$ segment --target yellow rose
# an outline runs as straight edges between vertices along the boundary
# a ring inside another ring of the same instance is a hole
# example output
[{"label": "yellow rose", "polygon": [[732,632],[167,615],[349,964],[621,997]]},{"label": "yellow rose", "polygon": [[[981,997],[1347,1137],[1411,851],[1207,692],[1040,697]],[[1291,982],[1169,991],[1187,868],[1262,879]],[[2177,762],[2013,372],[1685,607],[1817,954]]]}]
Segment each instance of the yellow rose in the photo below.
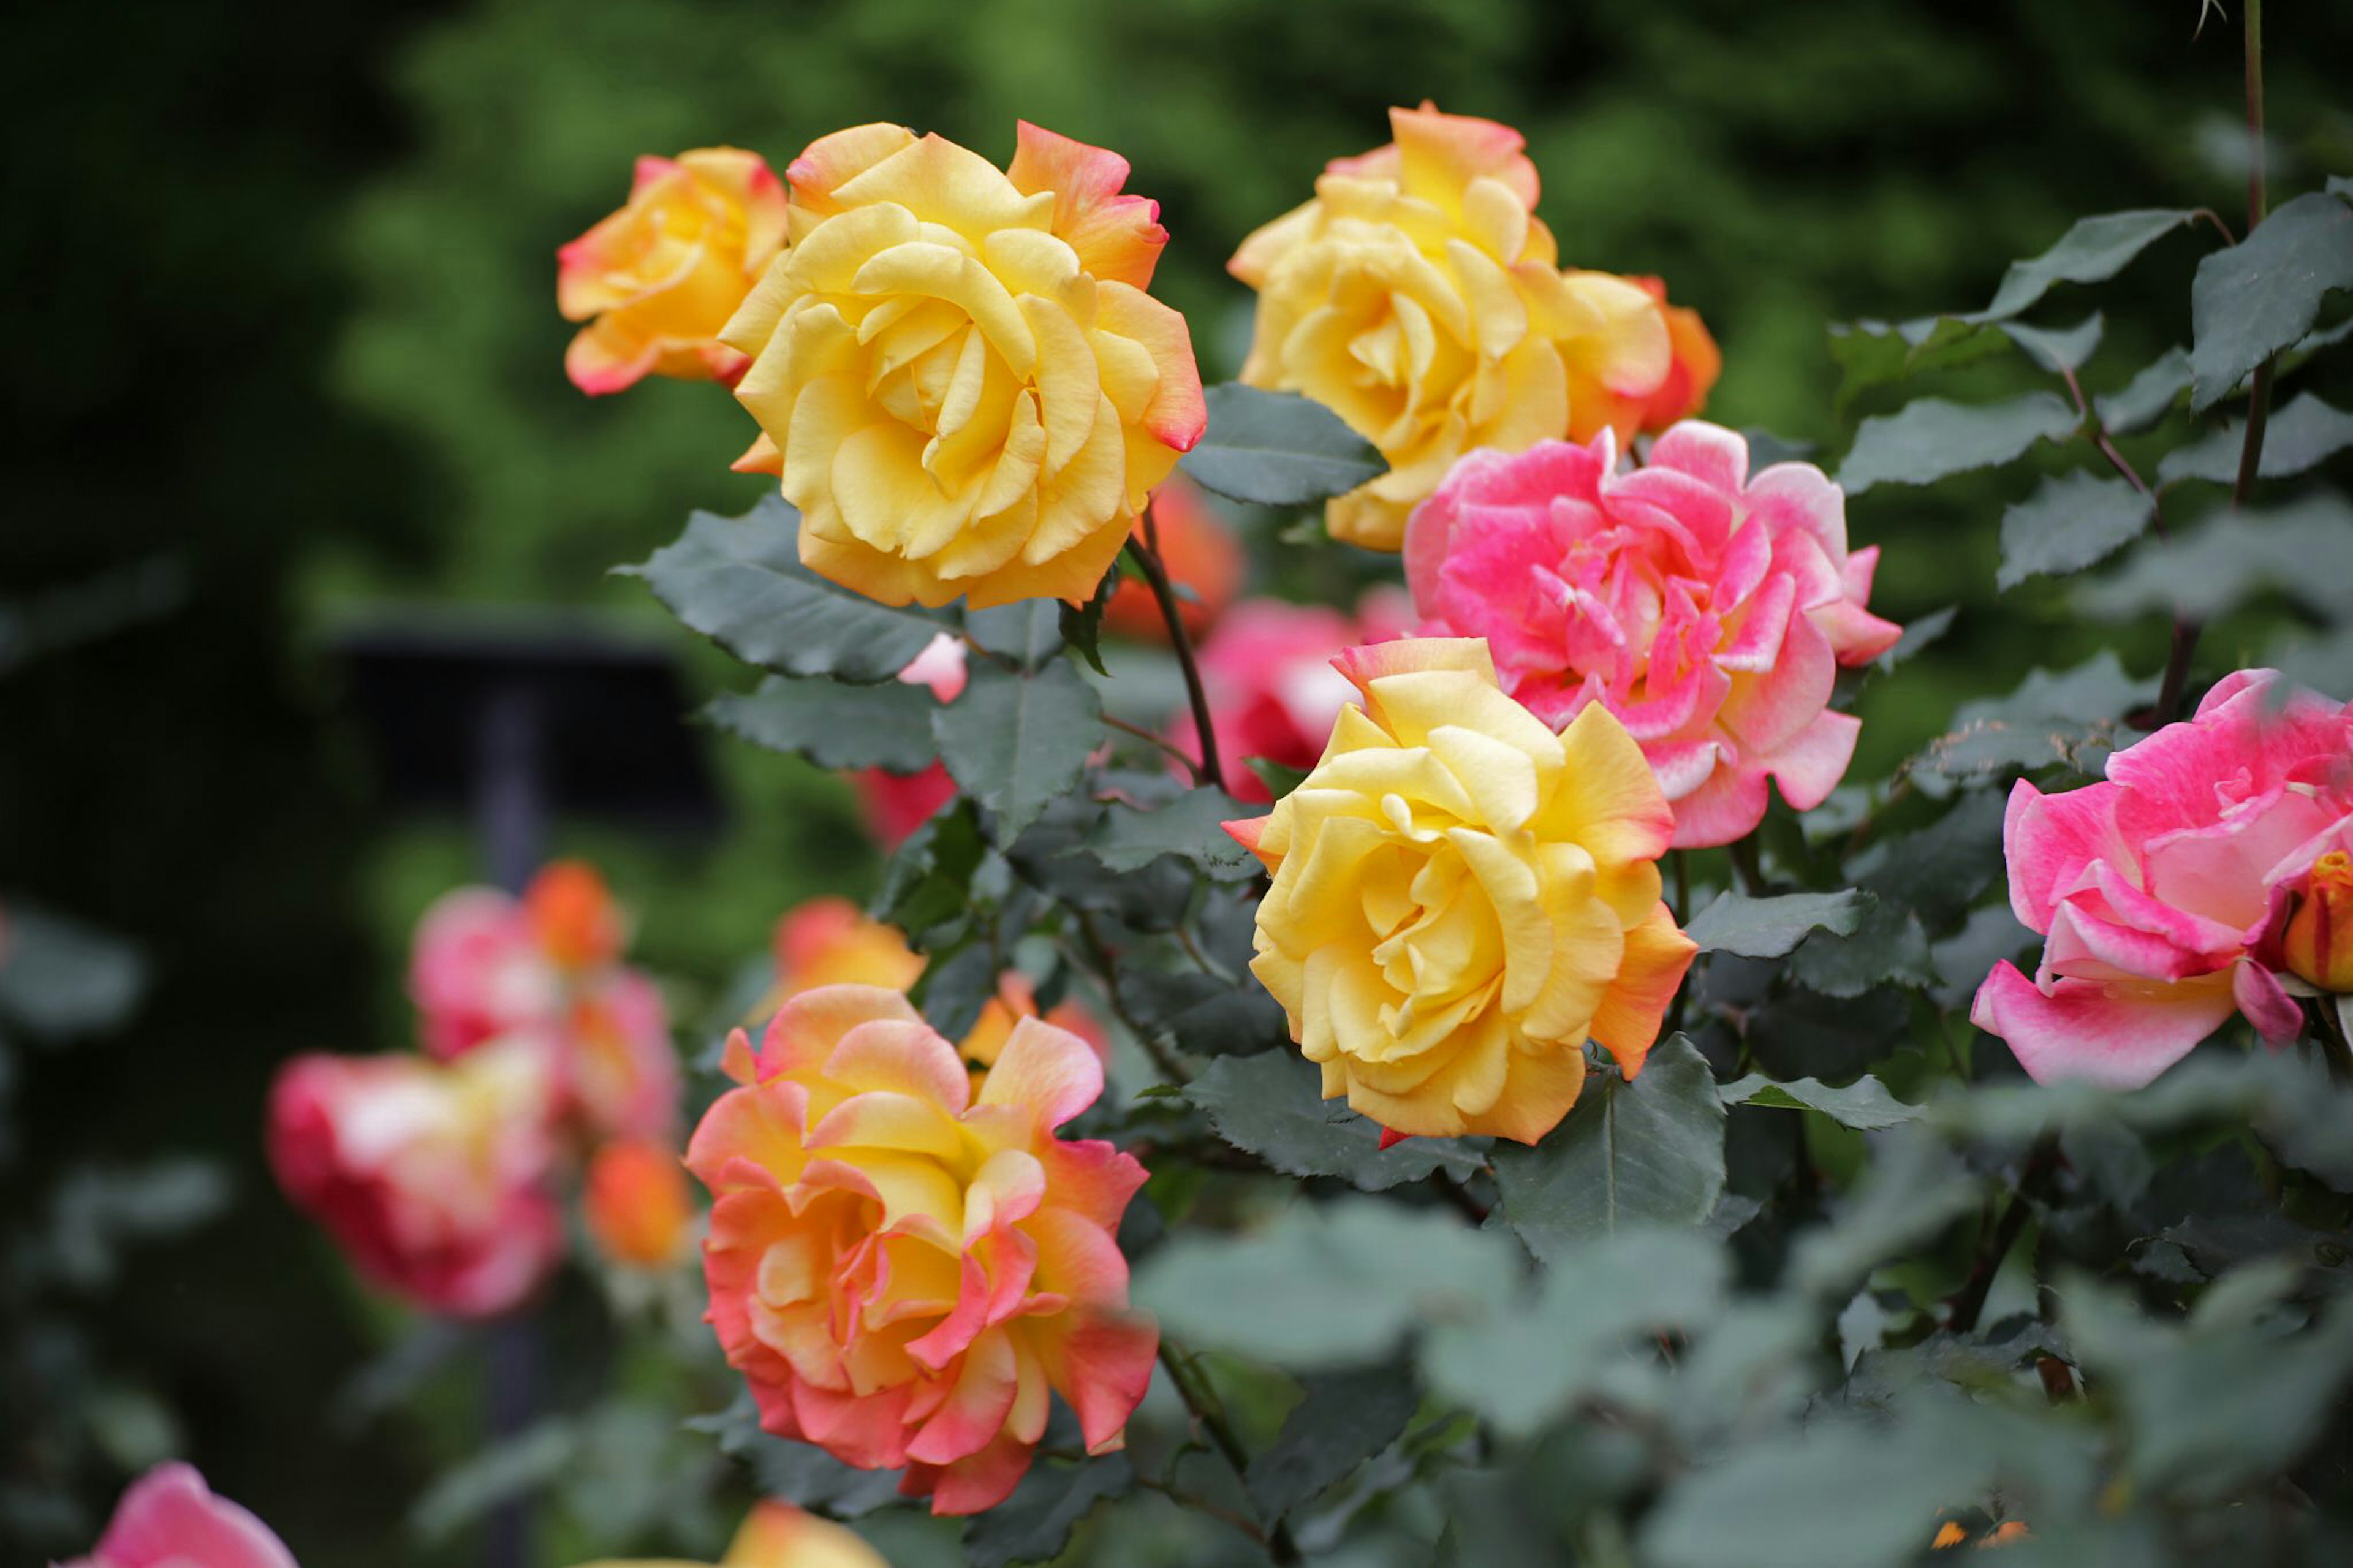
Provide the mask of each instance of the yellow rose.
[{"label": "yellow rose", "polygon": [[[853,1531],[773,1500],[756,1504],[736,1534],[718,1568],[890,1568],[885,1559]],[[586,1568],[702,1568],[681,1560],[610,1560],[582,1565]]]},{"label": "yellow rose", "polygon": [[883,603],[941,605],[963,595],[976,608],[1040,596],[1083,601],[1102,580],[1147,497],[1205,428],[1205,405],[1184,318],[1145,292],[1165,238],[1155,202],[1120,193],[1129,172],[1124,159],[1024,123],[1008,171],[944,139],[879,123],[821,138],[788,167],[790,242],[721,336],[754,361],[735,392],[765,433],[741,467],[772,468],[802,517],[801,560],[815,571]]},{"label": "yellow rose", "polygon": [[1257,914],[1253,972],[1288,1013],[1293,1037],[1323,1071],[1323,1089],[1398,1135],[1491,1134],[1534,1144],[1568,1112],[1583,1083],[1587,1038],[1608,1047],[1630,1078],[1638,1072],[1695,950],[1662,900],[1657,860],[1672,842],[1672,815],[1638,744],[1603,706],[1588,705],[1559,735],[1499,689],[1485,640],[1420,638],[1350,649],[1333,661],[1364,700],[1343,709],[1321,761],[1269,816],[1227,825],[1273,875]]},{"label": "yellow rose", "polygon": [[1228,267],[1260,293],[1254,340],[1240,379],[1269,389],[1296,391],[1327,405],[1385,455],[1391,470],[1328,504],[1326,520],[1335,537],[1377,550],[1398,550],[1407,516],[1464,452],[1482,447],[1516,452],[1545,439],[1587,439],[1604,425],[1639,417],[1641,402],[1665,380],[1672,361],[1667,327],[1658,303],[1630,280],[1601,273],[1562,270],[1553,234],[1533,215],[1539,184],[1519,132],[1488,121],[1440,113],[1427,102],[1420,110],[1392,110],[1393,144],[1327,165],[1311,201],[1250,235]]},{"label": "yellow rose", "polygon": [[595,395],[619,391],[649,374],[681,379],[729,381],[741,373],[747,360],[716,337],[784,243],[786,199],[782,183],[758,154],[726,147],[690,151],[674,159],[641,157],[628,204],[559,251],[558,304],[565,319],[586,322],[565,356],[567,374],[581,390]]}]

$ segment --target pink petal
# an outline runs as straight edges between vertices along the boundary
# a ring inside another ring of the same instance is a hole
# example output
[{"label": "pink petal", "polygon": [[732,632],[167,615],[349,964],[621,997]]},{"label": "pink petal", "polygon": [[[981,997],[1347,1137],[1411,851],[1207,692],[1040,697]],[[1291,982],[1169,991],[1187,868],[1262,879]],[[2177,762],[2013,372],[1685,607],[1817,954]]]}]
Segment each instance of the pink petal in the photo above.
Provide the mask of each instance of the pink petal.
[{"label": "pink petal", "polygon": [[2126,866],[2136,863],[2115,822],[2115,803],[2120,792],[2116,784],[2099,784],[2060,795],[2045,795],[2022,778],[2013,785],[2004,816],[2004,846],[2012,907],[2021,922],[2038,933],[2048,933],[2060,890],[2075,883],[2093,862],[2108,859]]},{"label": "pink petal", "polygon": [[1032,1016],[1019,1020],[984,1080],[978,1102],[983,1105],[1019,1107],[1029,1110],[1041,1129],[1056,1129],[1095,1102],[1103,1089],[1102,1061],[1080,1037]]},{"label": "pink petal", "polygon": [[281,1541],[246,1508],[211,1493],[196,1469],[184,1463],[166,1462],[151,1468],[125,1491],[91,1561],[99,1568],[296,1568],[295,1559]]},{"label": "pink petal", "polygon": [[2272,971],[2253,960],[2242,960],[2232,968],[2232,994],[2237,1006],[2268,1043],[2276,1046],[2292,1043],[2303,1035],[2306,1022],[2299,1004],[2286,993]]},{"label": "pink petal", "polygon": [[2006,961],[1997,965],[1975,997],[1970,1016],[1973,1025],[2005,1040],[2031,1078],[2043,1084],[2079,1079],[2109,1089],[2130,1089],[2144,1086],[2181,1058],[2232,1016],[2236,1007],[2230,983],[2219,974],[2172,985],[2058,979],[2047,994]]},{"label": "pink petal", "polygon": [[1758,763],[1772,776],[1785,800],[1797,811],[1810,811],[1821,805],[1844,777],[1859,737],[1861,721],[1851,715],[1825,710],[1795,738]]}]

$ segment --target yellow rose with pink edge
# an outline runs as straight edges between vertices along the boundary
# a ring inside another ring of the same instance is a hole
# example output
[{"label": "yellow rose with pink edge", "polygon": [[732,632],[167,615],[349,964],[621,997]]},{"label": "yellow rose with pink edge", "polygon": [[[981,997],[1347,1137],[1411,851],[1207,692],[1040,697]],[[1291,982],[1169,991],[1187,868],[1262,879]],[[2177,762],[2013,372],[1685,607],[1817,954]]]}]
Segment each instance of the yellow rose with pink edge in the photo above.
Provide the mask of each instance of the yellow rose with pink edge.
[{"label": "yellow rose with pink edge", "polygon": [[1608,1048],[1629,1078],[1638,1073],[1696,949],[1662,900],[1658,860],[1672,842],[1672,815],[1639,746],[1606,708],[1588,706],[1559,735],[1499,689],[1484,639],[1421,638],[1350,649],[1333,661],[1362,700],[1343,709],[1321,761],[1268,816],[1226,825],[1273,876],[1257,912],[1253,972],[1288,1013],[1293,1037],[1322,1071],[1324,1098],[1339,1097],[1396,1135],[1490,1134],[1534,1144],[1568,1112],[1582,1088],[1588,1038]]},{"label": "yellow rose with pink edge", "polygon": [[[739,1530],[716,1568],[891,1568],[887,1562],[875,1549],[849,1529],[773,1500],[757,1504]],[[603,1560],[580,1568],[705,1568],[681,1560]]]},{"label": "yellow rose with pink edge", "polygon": [[719,341],[719,333],[785,242],[786,201],[783,184],[759,155],[732,147],[691,150],[675,158],[640,157],[628,203],[559,251],[558,304],[565,319],[586,323],[566,350],[565,372],[578,388],[594,395],[618,392],[650,374],[687,380],[733,381],[749,361]]},{"label": "yellow rose with pink edge", "polygon": [[1392,109],[1393,143],[1359,156],[1334,160],[1316,182],[1314,199],[1248,236],[1228,268],[1260,293],[1254,337],[1240,379],[1257,386],[1300,393],[1330,407],[1388,458],[1390,471],[1327,503],[1326,522],[1335,537],[1376,550],[1398,550],[1407,517],[1463,453],[1481,447],[1516,452],[1545,439],[1585,439],[1608,424],[1630,437],[1643,402],[1669,374],[1669,330],[1657,302],[1627,279],[1561,268],[1556,238],[1535,213],[1539,180],[1518,132],[1486,120],[1441,113],[1427,102],[1419,110]]},{"label": "yellow rose with pink edge", "polygon": [[789,243],[721,336],[753,362],[734,390],[765,434],[738,467],[778,473],[784,496],[801,511],[800,557],[810,569],[884,604],[940,605],[963,595],[975,608],[1043,596],[1082,602],[1098,586],[1149,495],[1206,428],[1206,407],[1184,318],[1145,292],[1166,237],[1154,202],[1124,193],[1124,159],[1022,122],[1015,158],[1005,170],[952,142],[886,123],[854,128],[818,140],[789,166]]}]

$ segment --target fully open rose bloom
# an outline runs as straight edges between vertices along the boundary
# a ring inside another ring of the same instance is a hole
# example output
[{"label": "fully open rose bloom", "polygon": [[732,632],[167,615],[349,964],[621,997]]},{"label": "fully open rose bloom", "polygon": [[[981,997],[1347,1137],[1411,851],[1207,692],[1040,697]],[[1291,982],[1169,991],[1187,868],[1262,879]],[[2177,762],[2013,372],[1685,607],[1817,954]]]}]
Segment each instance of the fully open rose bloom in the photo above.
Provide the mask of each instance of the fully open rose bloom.
[{"label": "fully open rose bloom", "polygon": [[666,1008],[651,979],[617,961],[627,940],[625,923],[600,874],[584,862],[556,861],[538,872],[520,900],[490,887],[457,889],[438,900],[418,922],[408,978],[427,1050],[438,1058],[455,1058],[490,1039],[530,1038],[547,1053],[570,1114],[597,1134],[659,1139],[675,1135],[681,1084]]},{"label": "fully open rose bloom", "polygon": [[768,1432],[817,1444],[853,1467],[907,1469],[901,1487],[944,1514],[973,1513],[1003,1500],[1028,1468],[1056,1391],[1072,1406],[1091,1453],[1114,1449],[1149,1381],[1158,1337],[1150,1321],[1128,1308],[1126,1264],[1113,1236],[1145,1171],[1107,1142],[1063,1141],[1054,1131],[1101,1095],[1103,1067],[1083,1039],[1033,1018],[1018,1023],[976,1092],[955,1047],[930,1028],[896,991],[841,984],[797,994],[776,1016],[756,1056],[741,1030],[729,1040],[726,1070],[742,1085],[715,1102],[694,1134],[687,1162],[716,1197],[704,1256],[712,1321],[730,1363],[747,1378]]},{"label": "fully open rose bloom", "polygon": [[[1198,659],[1230,794],[1245,803],[1269,803],[1272,794],[1246,763],[1255,756],[1302,772],[1314,765],[1339,712],[1356,690],[1334,667],[1334,658],[1349,647],[1404,636],[1412,627],[1411,606],[1392,586],[1368,591],[1353,617],[1340,610],[1268,598],[1249,599],[1234,606],[1200,649]],[[1186,755],[1198,755],[1198,729],[1188,710],[1173,719],[1168,738]]]},{"label": "fully open rose bloom", "polygon": [[1124,158],[1022,122],[1015,158],[1006,171],[945,139],[884,123],[863,126],[819,139],[788,167],[790,243],[721,336],[754,360],[735,391],[774,448],[738,466],[773,468],[802,518],[801,559],[815,571],[883,603],[939,605],[964,595],[976,608],[1039,596],[1084,601],[1103,576],[1146,499],[1206,428],[1206,407],[1184,318],[1145,292],[1166,237],[1154,201],[1121,193],[1130,170]]},{"label": "fully open rose bloom", "polygon": [[1614,438],[1606,431],[1585,447],[1549,441],[1521,454],[1472,453],[1415,514],[1406,539],[1406,574],[1427,632],[1486,637],[1504,689],[1556,727],[1595,704],[1609,710],[1639,742],[1674,811],[1676,847],[1723,846],[1753,832],[1767,810],[1768,777],[1798,810],[1817,806],[1845,774],[1860,721],[1828,710],[1839,666],[1864,663],[1888,648],[1901,629],[1865,609],[1878,550],[1848,551],[1842,492],[1813,465],[1783,462],[1749,477],[1746,439],[1729,429],[1691,420],[1659,437],[1644,468],[1619,472]]},{"label": "fully open rose bloom", "polygon": [[[716,1568],[890,1568],[885,1559],[853,1531],[781,1502],[765,1501],[754,1506]],[[673,1560],[605,1560],[581,1568],[700,1568],[696,1565]]]},{"label": "fully open rose bloom", "polygon": [[518,1304],[533,1290],[561,1254],[562,1234],[555,1205],[542,1184],[551,1161],[549,1084],[545,1056],[527,1041],[493,1041],[450,1064],[412,1056],[299,1057],[280,1070],[269,1100],[269,1154],[279,1182],[290,1197],[325,1227],[368,1280],[433,1312],[467,1317],[495,1315]]},{"label": "fully open rose bloom", "polygon": [[783,184],[763,159],[752,153],[723,147],[639,158],[628,204],[559,251],[558,303],[565,319],[586,322],[565,356],[566,374],[582,391],[596,395],[622,390],[649,374],[691,380],[733,381],[748,363],[744,355],[719,342],[717,336],[785,242],[786,197]]},{"label": "fully open rose bloom", "polygon": [[2108,757],[2105,782],[2051,796],[2021,779],[2010,795],[2003,832],[2012,907],[2021,921],[2047,938],[2042,962],[2032,981],[2007,962],[1996,966],[1975,997],[1971,1021],[2004,1040],[2038,1082],[2076,1079],[2123,1089],[2146,1085],[2238,1012],[2270,1040],[2293,1040],[2302,1030],[2302,1012],[2278,982],[2274,947],[2286,890],[2344,839],[2353,815],[2353,710],[2299,690],[2280,702],[2275,671],[2236,672],[2211,689],[2189,721],[2172,724]]},{"label": "fully open rose bloom", "polygon": [[149,1470],[125,1490],[105,1531],[90,1556],[65,1564],[63,1568],[296,1568],[296,1560],[279,1537],[248,1510],[211,1492],[197,1470],[183,1462],[165,1462]]},{"label": "fully open rose bloom", "polygon": [[1410,639],[1352,650],[1336,661],[1364,701],[1343,709],[1321,763],[1268,816],[1227,825],[1273,875],[1258,911],[1252,971],[1287,1011],[1294,1039],[1322,1069],[1324,1089],[1398,1135],[1493,1134],[1534,1144],[1568,1112],[1582,1086],[1588,1037],[1608,1047],[1630,1078],[1639,1071],[1695,950],[1662,900],[1657,860],[1668,847],[1672,819],[1640,750],[1606,708],[1589,707],[1560,736],[1499,689],[1485,645],[1475,639]]},{"label": "fully open rose bloom", "polygon": [[1271,389],[1297,391],[1330,407],[1384,454],[1391,470],[1328,504],[1327,523],[1335,537],[1375,549],[1398,550],[1409,514],[1463,453],[1482,447],[1517,451],[1541,439],[1588,436],[1615,418],[1630,434],[1641,403],[1667,376],[1672,353],[1660,306],[1632,282],[1603,273],[1562,270],[1554,236],[1534,215],[1539,181],[1519,132],[1488,121],[1442,113],[1429,106],[1391,110],[1393,144],[1329,163],[1308,203],[1250,235],[1228,267],[1260,293],[1255,335],[1241,379]]}]

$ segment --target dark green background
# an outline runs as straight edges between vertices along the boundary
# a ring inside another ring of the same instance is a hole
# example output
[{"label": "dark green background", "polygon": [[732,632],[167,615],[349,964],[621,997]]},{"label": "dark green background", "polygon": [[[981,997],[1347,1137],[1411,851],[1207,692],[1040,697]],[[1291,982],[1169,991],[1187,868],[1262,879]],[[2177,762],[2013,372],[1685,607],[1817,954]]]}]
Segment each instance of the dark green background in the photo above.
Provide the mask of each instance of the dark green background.
[{"label": "dark green background", "polygon": [[[592,403],[563,382],[552,252],[620,199],[634,155],[730,141],[785,160],[814,135],[868,119],[900,119],[1005,157],[1019,116],[1124,153],[1172,231],[1160,292],[1192,315],[1205,374],[1231,372],[1249,303],[1220,265],[1246,230],[1302,198],[1322,161],[1385,141],[1385,106],[1423,99],[1522,126],[1546,181],[1542,210],[1573,264],[1662,274],[1717,331],[1728,365],[1712,415],[1842,448],[1824,321],[1980,305],[2010,257],[2041,250],[2080,212],[2209,204],[2240,222],[2237,33],[2189,0],[1928,5],[1678,0],[1175,0],[1151,5],[501,0],[461,5],[41,7],[0,49],[9,292],[0,595],[12,601],[160,556],[187,585],[176,611],[0,679],[0,900],[27,893],[137,938],[158,984],[129,1036],[30,1062],[17,1097],[20,1156],[0,1171],[0,1213],[16,1236],[73,1162],[187,1149],[219,1155],[238,1182],[232,1216],[141,1258],[108,1300],[69,1303],[119,1374],[161,1393],[206,1471],[317,1563],[421,1563],[399,1521],[460,1422],[388,1424],[351,1441],[326,1433],[323,1402],[377,1337],[331,1250],[280,1202],[259,1161],[259,1101],[271,1067],[291,1052],[404,1044],[397,973],[406,925],[431,894],[474,871],[463,832],[390,820],[320,647],[339,618],[382,601],[594,604],[664,626],[639,586],[603,575],[671,537],[690,504],[740,508],[757,485],[724,472],[749,425],[715,389],[660,383]],[[779,762],[717,752],[738,826],[717,846],[573,829],[564,842],[603,858],[644,919],[640,952],[691,1000],[761,944],[774,913],[809,890],[867,874],[842,792]],[[1994,524],[2010,481],[1874,494],[1853,509],[1856,540],[1887,547],[1878,608],[1901,618],[1961,601],[1955,637],[1872,698],[1865,767],[1881,767],[1937,725],[1954,699],[2089,646],[2048,592],[1991,614]],[[2286,190],[2353,168],[2353,125],[2329,79],[2353,53],[2353,11],[2283,5],[2270,20],[2274,156]],[[2127,277],[2097,387],[2186,336],[2190,239],[2171,239]],[[57,1475],[94,1522],[120,1482],[105,1461],[69,1464],[19,1389],[0,1389],[0,1472],[28,1485]],[[0,1540],[8,1561],[85,1542]],[[2141,673],[2162,658],[2155,627],[2126,649]],[[699,685],[725,667],[693,654]]]}]

